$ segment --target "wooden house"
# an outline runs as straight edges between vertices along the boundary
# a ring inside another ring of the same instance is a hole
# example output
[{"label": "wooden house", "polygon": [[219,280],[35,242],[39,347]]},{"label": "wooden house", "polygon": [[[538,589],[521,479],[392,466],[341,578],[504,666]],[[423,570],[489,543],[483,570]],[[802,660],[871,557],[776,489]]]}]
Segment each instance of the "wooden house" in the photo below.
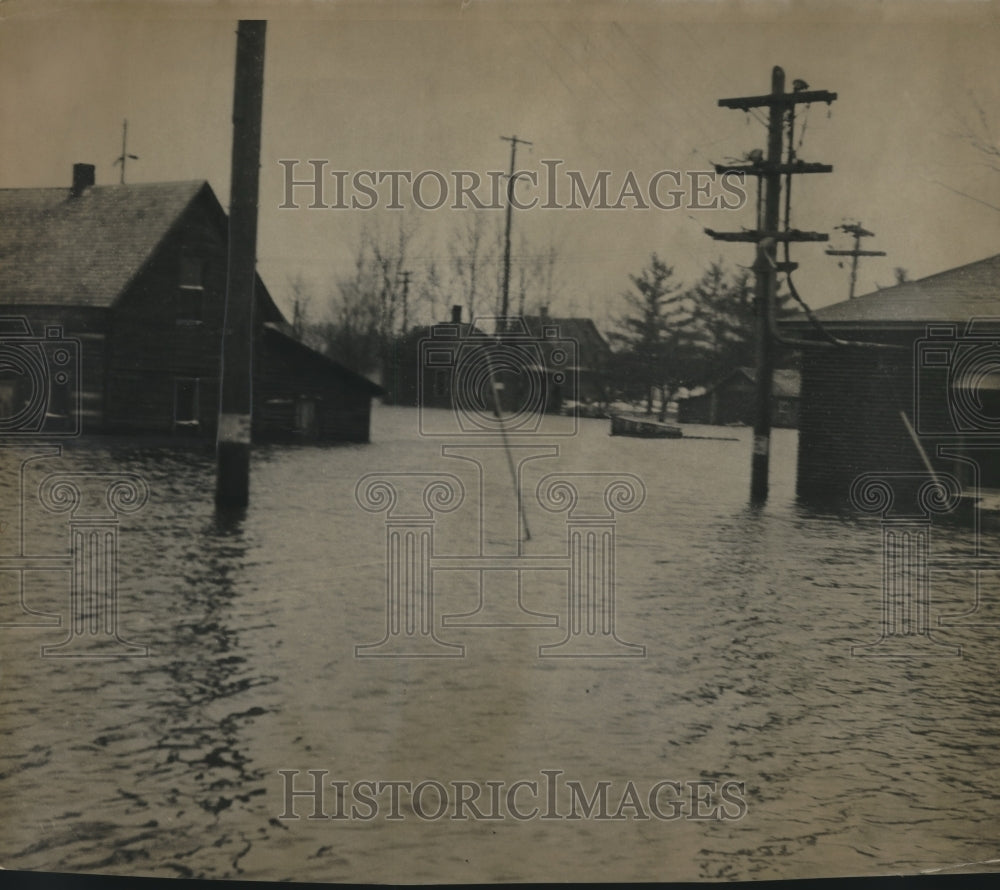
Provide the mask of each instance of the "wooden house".
[{"label": "wooden house", "polygon": [[452,306],[451,320],[428,326],[415,326],[406,333],[398,336],[389,344],[382,371],[383,399],[386,404],[451,409],[453,405],[453,392],[462,354],[472,354],[490,348],[493,342],[492,338],[471,323],[462,321],[462,306]]},{"label": "wooden house", "polygon": [[[907,282],[815,311],[822,330],[802,316],[782,323],[782,330],[817,343],[802,350],[797,489],[801,497],[846,501],[853,481],[862,473],[926,473],[925,457],[936,471],[955,473],[964,484],[973,478],[976,451],[1000,439],[1000,259],[997,255],[912,282]],[[980,461],[980,485],[1000,486],[1000,461],[994,452],[991,460]]]},{"label": "wooden house", "polygon": [[[27,325],[29,337],[0,334],[0,344],[25,354],[32,336],[48,358],[41,359],[47,434],[63,411],[63,426],[78,432],[145,434],[214,438],[217,423],[227,266],[227,216],[207,182],[201,181],[94,186],[94,167],[77,164],[71,188],[0,189],[0,314],[14,327]],[[370,399],[382,391],[376,385],[291,338],[285,320],[259,277],[255,287],[255,343],[253,431],[254,440],[368,441]],[[23,390],[25,373],[12,366],[0,372],[0,434],[6,417],[9,433],[24,414],[29,395],[15,393],[17,379]],[[64,342],[73,353],[69,384],[55,385],[67,374],[50,367],[55,343]]]},{"label": "wooden house", "polygon": [[544,306],[540,314],[522,317],[529,336],[542,344],[542,369],[546,377],[546,411],[557,412],[562,410],[564,401],[572,401],[577,403],[604,405],[608,402],[607,380],[612,348],[589,317],[551,317]]},{"label": "wooden house", "polygon": [[[540,398],[539,410],[558,414],[569,401],[604,401],[604,375],[611,349],[590,318],[553,318],[546,314],[509,317],[504,333],[485,332],[477,324],[461,321],[462,306],[453,306],[451,322],[415,328],[392,342],[382,375],[388,404],[446,408],[454,407],[455,386],[482,385],[492,377],[500,385],[507,411],[535,402],[536,397]],[[493,396],[485,390],[477,395],[463,390],[465,399],[482,398],[487,405]]]},{"label": "wooden house", "polygon": [[[716,425],[752,425],[754,421],[756,384],[757,377],[755,368],[739,367],[706,389],[703,393],[678,400],[678,422]],[[793,428],[797,427],[800,390],[800,373],[793,369],[779,369],[774,371],[772,387],[772,422],[775,427]]]}]

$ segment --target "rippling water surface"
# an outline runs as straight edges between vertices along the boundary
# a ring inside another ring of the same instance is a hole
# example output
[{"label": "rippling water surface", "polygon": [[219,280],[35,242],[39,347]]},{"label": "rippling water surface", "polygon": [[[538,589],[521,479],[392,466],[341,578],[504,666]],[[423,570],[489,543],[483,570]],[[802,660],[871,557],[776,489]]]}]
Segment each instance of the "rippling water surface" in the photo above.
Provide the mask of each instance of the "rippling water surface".
[{"label": "rippling water surface", "polygon": [[[517,508],[505,462],[491,468],[479,493],[473,463],[441,456],[440,441],[417,437],[415,411],[376,407],[370,446],[334,448],[258,447],[252,461],[252,506],[243,518],[218,518],[213,507],[214,458],[209,451],[168,449],[133,439],[80,442],[29,466],[23,525],[16,490],[23,452],[0,451],[0,556],[16,556],[21,531],[33,554],[67,552],[66,516],[36,511],[36,472],[125,472],[141,476],[151,491],[144,509],[119,520],[119,634],[149,656],[78,659],[39,656],[66,636],[69,604],[65,571],[27,573],[23,608],[11,572],[1,572],[0,633],[0,864],[8,868],[230,878],[369,881],[737,879],[913,872],[997,859],[1000,816],[1000,614],[986,585],[975,625],[935,628],[936,640],[964,650],[954,659],[851,657],[851,646],[875,641],[880,631],[881,536],[878,521],[806,510],[794,500],[795,432],[777,431],[770,502],[759,512],[747,508],[748,431],[689,427],[686,431],[740,441],[611,439],[604,421],[582,421],[579,436],[559,442],[560,454],[525,464],[526,556],[565,553],[565,515],[546,513],[532,497],[539,478],[552,471],[633,473],[646,485],[645,505],[616,519],[617,622],[620,639],[647,647],[644,658],[539,658],[539,647],[562,639],[560,627],[438,627],[440,639],[465,645],[464,659],[356,658],[354,647],[385,635],[385,516],[362,511],[354,501],[357,482],[368,472],[454,473],[465,485],[467,502],[435,527],[436,554],[470,555],[484,526],[487,552],[514,556]],[[746,815],[738,820],[580,819],[422,820],[404,806],[401,820],[309,819],[310,801],[296,801],[301,820],[283,820],[283,769],[326,771],[339,780],[540,781],[540,770],[557,770],[591,790],[600,780],[644,790],[665,779],[745,782]],[[933,575],[931,619],[972,609],[975,588],[960,569]],[[523,608],[557,616],[565,611],[566,582],[561,572],[525,573]],[[478,602],[458,573],[438,586],[437,616],[472,612]],[[931,560],[968,553],[965,528],[935,524]]]}]

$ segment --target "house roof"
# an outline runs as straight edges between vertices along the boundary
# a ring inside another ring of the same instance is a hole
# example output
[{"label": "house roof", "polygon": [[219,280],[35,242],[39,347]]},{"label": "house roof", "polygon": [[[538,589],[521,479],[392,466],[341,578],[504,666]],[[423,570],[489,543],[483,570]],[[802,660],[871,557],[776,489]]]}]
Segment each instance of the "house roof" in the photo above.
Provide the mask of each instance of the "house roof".
[{"label": "house roof", "polygon": [[555,327],[559,340],[568,340],[576,344],[576,350],[581,370],[593,367],[595,356],[605,355],[611,352],[611,348],[591,318],[554,318],[547,315],[524,315],[524,326],[532,336],[542,339],[542,327]]},{"label": "house roof", "polygon": [[[878,328],[915,326],[935,322],[952,322],[963,323],[974,317],[1000,316],[1000,253],[966,265],[934,274],[918,280],[889,287],[846,301],[827,306],[814,311],[815,316],[824,324],[836,327]],[[782,326],[789,324],[796,326],[809,325],[804,314],[799,314],[781,322]]]},{"label": "house roof", "polygon": [[131,282],[185,210],[204,189],[219,205],[205,180],[87,187],[77,198],[72,196],[69,188],[0,189],[0,303],[109,307]]},{"label": "house roof", "polygon": [[277,353],[285,354],[297,361],[309,364],[318,375],[329,374],[339,378],[354,387],[375,396],[383,395],[385,390],[367,378],[349,369],[345,366],[304,344],[285,333],[278,325],[269,322],[264,325],[265,344]]},{"label": "house roof", "polygon": [[610,351],[609,344],[599,331],[590,317],[570,317],[524,316],[523,320],[527,328],[532,335],[540,337],[543,326],[553,326],[557,328],[559,339],[575,342],[582,357]]}]

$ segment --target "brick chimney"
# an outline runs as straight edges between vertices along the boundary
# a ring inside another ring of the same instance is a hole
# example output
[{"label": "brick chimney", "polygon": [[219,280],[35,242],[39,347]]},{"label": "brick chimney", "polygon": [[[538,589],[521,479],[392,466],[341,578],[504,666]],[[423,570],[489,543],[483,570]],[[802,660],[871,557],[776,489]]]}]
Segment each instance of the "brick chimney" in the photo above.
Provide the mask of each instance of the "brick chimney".
[{"label": "brick chimney", "polygon": [[73,175],[71,191],[71,197],[79,197],[85,189],[95,184],[95,168],[94,164],[76,163],[73,166]]},{"label": "brick chimney", "polygon": [[451,322],[454,324],[460,324],[462,319],[462,305],[453,305],[451,315]]}]

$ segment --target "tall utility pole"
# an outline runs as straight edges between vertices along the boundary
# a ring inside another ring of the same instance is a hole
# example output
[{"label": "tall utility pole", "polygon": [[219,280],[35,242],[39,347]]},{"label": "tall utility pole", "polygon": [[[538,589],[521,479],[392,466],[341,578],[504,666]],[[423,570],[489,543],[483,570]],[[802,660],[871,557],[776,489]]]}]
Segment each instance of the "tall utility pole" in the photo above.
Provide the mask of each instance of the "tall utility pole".
[{"label": "tall utility pole", "polygon": [[402,297],[402,332],[405,336],[407,332],[408,318],[408,294],[410,279],[412,273],[408,270],[402,270],[399,274],[402,279],[403,288]]},{"label": "tall utility pole", "polygon": [[763,230],[735,232],[716,232],[706,229],[706,233],[717,240],[751,242],[757,243],[754,267],[755,281],[757,389],[751,474],[751,503],[760,504],[767,499],[769,484],[769,460],[772,419],[772,388],[774,356],[775,303],[778,271],[792,271],[794,264],[777,262],[777,242],[828,241],[828,234],[788,229],[787,217],[783,231],[780,226],[781,177],[794,174],[832,172],[832,165],[809,164],[795,159],[783,164],[784,120],[797,104],[821,101],[829,103],[837,98],[835,93],[809,90],[804,82],[796,81],[792,93],[785,93],[785,75],[782,68],[775,66],[772,72],[772,90],[768,95],[718,100],[719,106],[747,111],[755,107],[767,107],[769,111],[767,152],[765,160],[744,166],[716,165],[717,173],[734,172],[758,176],[764,190]]},{"label": "tall utility pole", "polygon": [[500,136],[500,139],[511,142],[511,151],[510,170],[507,187],[506,222],[505,231],[504,254],[504,270],[501,309],[501,325],[506,329],[506,319],[509,309],[509,295],[511,248],[512,198],[515,183],[514,179],[517,144],[532,145],[532,143],[515,136],[509,137]]},{"label": "tall utility pole", "polygon": [[217,438],[217,476],[216,503],[219,507],[240,508],[248,505],[254,335],[254,296],[263,81],[266,21],[242,20],[238,24],[233,113],[233,127],[226,304],[223,328],[220,409]]},{"label": "tall utility pole", "polygon": [[127,119],[123,119],[122,151],[121,155],[115,160],[114,165],[121,165],[120,176],[120,184],[125,184],[125,177],[126,163],[128,159],[139,160],[138,155],[127,153]]},{"label": "tall utility pole", "polygon": [[844,232],[854,236],[854,248],[850,250],[838,250],[829,248],[825,251],[827,255],[836,256],[852,256],[849,296],[849,300],[854,298],[857,278],[858,258],[864,256],[886,256],[885,251],[860,250],[861,237],[873,237],[874,233],[864,229],[860,223],[846,224],[834,227]]}]

